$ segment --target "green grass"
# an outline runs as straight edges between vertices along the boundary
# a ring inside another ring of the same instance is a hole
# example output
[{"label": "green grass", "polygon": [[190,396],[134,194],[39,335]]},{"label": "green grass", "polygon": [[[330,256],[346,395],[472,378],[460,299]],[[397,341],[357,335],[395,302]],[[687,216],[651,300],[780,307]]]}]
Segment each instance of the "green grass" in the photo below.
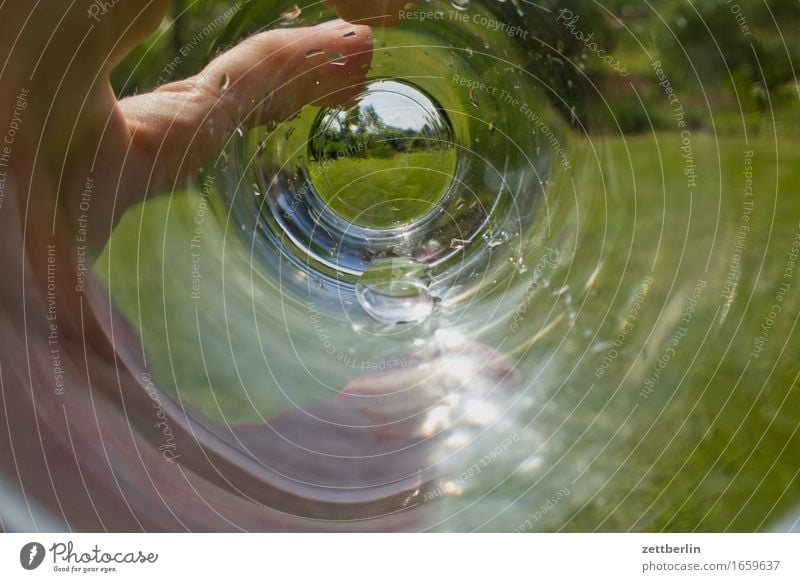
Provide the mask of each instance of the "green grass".
[{"label": "green grass", "polygon": [[[590,90],[590,111],[605,119],[610,133],[570,151],[576,183],[553,179],[548,190],[548,212],[540,225],[543,239],[554,248],[575,249],[553,280],[565,285],[577,313],[574,322],[565,316],[529,345],[522,363],[534,409],[519,407],[513,428],[523,434],[523,441],[473,481],[458,502],[464,510],[450,525],[453,529],[514,529],[563,486],[572,493],[535,524],[535,529],[577,531],[750,531],[765,528],[800,505],[800,414],[798,314],[800,310],[800,270],[796,275],[761,358],[750,357],[753,341],[773,303],[787,263],[787,248],[800,227],[800,110],[793,85],[781,86],[770,97],[770,106],[793,117],[762,114],[742,68],[734,73],[751,143],[745,144],[732,87],[703,77],[703,85],[693,84],[691,67],[669,71],[686,111],[706,132],[693,131],[692,144],[700,183],[691,194],[687,189],[673,115],[653,77],[651,58],[630,35],[620,33],[616,55],[632,74],[619,79],[590,53],[584,60],[623,129],[644,134],[620,139],[606,104]],[[153,201],[126,214],[97,268],[123,313],[138,330],[161,388],[217,423],[254,423],[316,399],[329,399],[361,370],[337,360],[338,354],[392,355],[391,341],[371,336],[366,342],[339,319],[324,317],[321,324],[337,355],[330,356],[304,305],[293,302],[251,268],[249,248],[210,219],[203,224],[199,250],[191,248],[201,201],[198,191],[187,191]],[[412,154],[400,170],[389,170],[398,160],[341,160],[329,178],[331,189],[319,188],[335,211],[365,226],[390,227],[426,213],[441,191],[438,174],[427,170],[433,154]],[[179,46],[226,8],[220,1],[188,6],[190,17],[171,30],[164,27],[116,71],[115,86],[130,93],[152,87],[173,56],[167,46]],[[726,319],[721,319],[722,289],[742,218],[742,152],[753,148],[757,195],[736,295]],[[689,332],[650,398],[640,397],[642,383],[667,348],[692,286],[701,278],[709,282]],[[591,342],[612,342],[630,308],[632,292],[648,274],[657,281],[612,369],[599,381],[594,374],[606,351],[593,351]],[[672,43],[679,59],[683,49],[656,15],[625,20],[655,59]],[[520,334],[534,335],[551,314],[566,314],[563,299],[541,292],[532,299]],[[205,62],[206,50],[194,50],[175,77],[191,75]],[[775,44],[777,56],[785,50],[772,25],[761,25],[759,44]],[[200,253],[200,295],[193,297],[193,253]],[[539,462],[512,476],[522,457],[535,454]],[[645,107],[626,88],[633,79]],[[478,497],[507,477],[511,477],[485,498]],[[717,47],[706,43],[713,64]],[[706,97],[715,113],[712,127]],[[650,122],[661,132],[649,136]],[[776,67],[763,59],[766,73]],[[661,13],[667,3],[653,3]]]},{"label": "green grass", "polygon": [[[778,122],[778,152],[771,131],[763,131],[746,146],[739,137],[694,133],[691,140],[699,178],[697,190],[687,191],[678,136],[674,132],[594,140],[597,160],[587,142],[570,154],[576,162],[575,191],[553,179],[549,193],[554,230],[551,244],[576,247],[566,281],[580,312],[574,325],[566,319],[534,343],[522,364],[525,371],[558,356],[530,390],[546,408],[536,408],[530,438],[559,437],[547,443],[539,473],[520,473],[450,525],[458,528],[512,529],[555,491],[567,484],[573,493],[535,526],[545,530],[747,531],[765,528],[799,503],[800,405],[797,317],[800,312],[800,271],[760,358],[751,358],[752,342],[772,304],[787,261],[786,252],[800,225],[800,140],[795,125]],[[247,248],[209,219],[204,225],[200,253],[203,276],[200,299],[192,299],[192,240],[200,197],[189,191],[151,202],[125,216],[97,269],[110,285],[118,305],[143,336],[152,368],[165,390],[217,422],[255,422],[316,399],[331,398],[348,381],[362,372],[329,355],[303,304],[297,304],[252,272]],[[743,184],[742,163],[745,148],[755,151],[756,200],[736,298],[726,319],[720,319],[721,293],[741,217]],[[657,282],[612,370],[599,382],[593,375],[604,354],[592,352],[585,330],[601,341],[612,341],[629,309],[633,289],[650,273]],[[692,285],[700,278],[709,282],[689,333],[649,399],[640,398],[641,384],[668,346]],[[369,338],[367,343],[334,317],[321,322],[338,354],[391,355],[391,340]],[[531,304],[521,333],[534,333],[537,321],[564,301],[540,293]],[[369,206],[370,191],[356,189],[350,204],[357,208]],[[358,176],[368,162],[347,161],[340,174]],[[482,482],[488,488],[500,481],[493,469]],[[521,495],[521,500],[503,515],[498,512]],[[495,468],[504,478],[515,468],[511,466]],[[421,173],[400,186],[411,189]]]},{"label": "green grass", "polygon": [[326,168],[315,177],[314,182],[321,196],[328,206],[347,220],[361,226],[376,228],[398,227],[410,223],[432,211],[445,193],[455,171],[455,150],[440,152],[420,152],[409,154],[398,154],[382,159],[352,157],[328,162]]}]

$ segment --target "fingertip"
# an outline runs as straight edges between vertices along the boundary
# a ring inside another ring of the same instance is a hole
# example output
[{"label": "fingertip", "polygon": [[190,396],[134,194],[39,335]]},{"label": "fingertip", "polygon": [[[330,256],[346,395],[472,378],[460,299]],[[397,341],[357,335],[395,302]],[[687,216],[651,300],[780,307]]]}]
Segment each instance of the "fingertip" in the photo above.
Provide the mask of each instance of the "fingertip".
[{"label": "fingertip", "polygon": [[[269,97],[256,115],[258,119],[282,121],[297,115],[304,105],[335,107],[354,98],[362,91],[372,60],[373,44],[372,29],[368,26],[352,24],[341,20],[334,20],[313,27],[281,30],[281,37],[272,36],[272,32],[263,33],[262,40],[271,39],[282,46],[261,64],[241,87],[245,90],[234,91],[239,101],[259,100],[258,92],[268,93]],[[270,75],[263,76],[268,69]]]},{"label": "fingertip", "polygon": [[354,58],[360,62],[371,62],[372,52],[374,44],[371,26],[358,25],[339,20],[334,20],[317,26],[310,30],[314,41],[306,44],[310,47],[306,52],[306,59],[315,61],[326,60],[339,65],[345,64]]},{"label": "fingertip", "polygon": [[306,53],[308,64],[315,72],[307,77],[314,80],[314,91],[319,97],[314,104],[336,105],[351,99],[360,92],[366,79],[372,60],[374,44],[371,26],[357,25],[340,20],[336,20],[316,27],[319,31],[324,33],[316,37],[315,48]]}]

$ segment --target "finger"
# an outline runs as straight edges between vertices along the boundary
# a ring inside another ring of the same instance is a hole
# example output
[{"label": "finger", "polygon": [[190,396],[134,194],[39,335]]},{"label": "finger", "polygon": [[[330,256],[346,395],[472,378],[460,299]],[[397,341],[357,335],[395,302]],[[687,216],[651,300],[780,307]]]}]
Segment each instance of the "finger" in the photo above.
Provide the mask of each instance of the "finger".
[{"label": "finger", "polygon": [[402,20],[405,12],[409,12],[415,9],[416,0],[374,0],[370,1],[360,0],[324,0],[342,19],[349,22],[374,26],[389,26]]},{"label": "finger", "polygon": [[256,116],[261,120],[282,121],[296,114],[305,104],[332,105],[350,100],[360,89],[371,62],[372,50],[371,28],[337,20],[316,27],[270,31],[251,37],[216,59],[195,77],[165,86],[151,93],[123,100],[120,105],[130,127],[135,147],[143,152],[153,161],[155,186],[161,181],[168,190],[176,181],[195,174],[203,164],[220,150],[237,125],[247,119]]}]

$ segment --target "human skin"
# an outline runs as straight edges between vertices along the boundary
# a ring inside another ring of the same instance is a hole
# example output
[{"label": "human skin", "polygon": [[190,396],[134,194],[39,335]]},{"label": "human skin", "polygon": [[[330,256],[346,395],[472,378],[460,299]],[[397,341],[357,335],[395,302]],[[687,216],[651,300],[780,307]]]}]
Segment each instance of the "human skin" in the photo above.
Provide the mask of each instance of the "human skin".
[{"label": "human skin", "polygon": [[[120,1],[95,18],[89,18],[90,0],[15,1],[0,3],[0,141],[5,128],[15,128],[3,167],[0,213],[0,249],[5,276],[0,286],[0,376],[3,408],[0,412],[0,462],[30,499],[37,499],[72,527],[89,530],[188,530],[345,529],[346,524],[309,522],[317,508],[301,499],[268,492],[255,504],[247,496],[267,489],[254,475],[260,469],[244,458],[228,463],[224,444],[204,448],[200,443],[217,435],[200,433],[187,412],[163,400],[173,432],[183,438],[183,465],[166,461],[154,445],[164,436],[153,422],[152,400],[144,390],[138,360],[120,352],[120,345],[137,343],[101,288],[90,281],[82,289],[76,268],[80,260],[93,262],[126,209],[149,198],[166,194],[192,177],[221,148],[238,123],[253,119],[282,121],[307,104],[337,104],[357,93],[371,62],[372,39],[370,26],[392,23],[397,2],[326,2],[354,23],[338,20],[311,28],[286,29],[255,35],[215,59],[195,76],[160,87],[154,92],[117,100],[108,79],[113,68],[159,25],[167,8],[167,0]],[[370,526],[381,529],[408,529],[409,519],[401,514]],[[333,405],[324,409],[337,422],[359,422]],[[79,258],[76,237],[84,237],[87,256]],[[329,63],[332,54],[343,54],[344,66]],[[214,472],[230,474],[233,485]],[[318,442],[332,440],[322,430]],[[248,429],[250,441],[262,438]],[[283,513],[269,510],[273,501]],[[58,387],[59,374],[67,385]]]}]

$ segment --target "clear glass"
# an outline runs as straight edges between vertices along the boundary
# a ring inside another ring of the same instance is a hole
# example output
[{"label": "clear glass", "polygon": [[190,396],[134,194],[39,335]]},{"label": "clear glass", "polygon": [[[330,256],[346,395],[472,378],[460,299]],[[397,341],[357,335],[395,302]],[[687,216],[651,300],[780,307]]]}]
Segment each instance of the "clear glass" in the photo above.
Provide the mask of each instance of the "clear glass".
[{"label": "clear glass", "polygon": [[[224,484],[256,503],[299,517],[368,527],[449,531],[768,530],[800,502],[796,338],[800,236],[798,88],[795,72],[797,4],[630,2],[429,1],[403,13],[392,26],[373,27],[371,65],[364,81],[344,103],[301,106],[283,123],[261,124],[249,116],[193,188],[149,202],[124,218],[97,269],[117,306],[137,330],[148,368],[207,449],[224,461]],[[263,30],[307,27],[331,20],[337,15],[320,2],[250,2],[234,15],[219,35],[216,51]]]}]

